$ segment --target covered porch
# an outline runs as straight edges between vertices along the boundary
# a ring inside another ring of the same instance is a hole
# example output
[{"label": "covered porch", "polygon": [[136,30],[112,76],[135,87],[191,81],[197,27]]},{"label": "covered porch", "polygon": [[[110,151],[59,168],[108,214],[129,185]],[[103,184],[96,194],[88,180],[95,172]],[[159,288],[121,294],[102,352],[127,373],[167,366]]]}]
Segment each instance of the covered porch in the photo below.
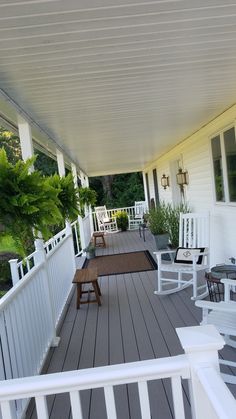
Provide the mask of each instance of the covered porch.
[{"label": "covered porch", "polygon": [[[86,0],[51,1],[38,0],[27,2],[21,0],[1,2],[1,33],[0,48],[3,58],[0,64],[0,121],[6,128],[20,135],[23,159],[27,159],[38,149],[57,159],[59,175],[64,177],[66,168],[71,169],[76,185],[78,176],[82,186],[88,186],[88,177],[140,171],[143,175],[146,202],[189,202],[193,211],[209,211],[211,215],[211,265],[224,262],[235,256],[235,163],[236,159],[235,132],[235,33],[236,2],[229,0],[227,5],[215,0],[196,3],[192,0],[154,1],[93,0],[88,4]],[[200,311],[194,305],[187,290],[165,297],[154,296],[155,271],[101,277],[102,306],[83,305],[78,312],[75,307],[75,293],[67,302],[75,267],[71,234],[66,232],[45,246],[41,245],[27,263],[28,273],[20,280],[15,270],[16,285],[7,298],[0,302],[0,366],[2,414],[5,419],[23,417],[27,403],[10,400],[31,398],[36,393],[40,419],[57,418],[81,418],[77,387],[70,381],[74,375],[73,370],[118,363],[123,374],[126,367],[123,363],[151,358],[168,357],[161,366],[163,374],[157,374],[159,381],[150,387],[152,416],[163,418],[174,418],[173,405],[177,408],[175,418],[190,418],[190,399],[185,380],[183,395],[186,415],[178,406],[181,402],[181,379],[188,378],[193,388],[193,418],[235,418],[235,400],[228,397],[227,388],[217,374],[216,346],[206,345],[201,356],[206,355],[209,368],[194,369],[187,355],[173,366],[171,357],[183,352],[174,328],[199,325]],[[151,236],[144,242],[136,231],[107,236],[108,247],[98,252],[109,254],[147,249],[154,251]],[[127,390],[118,389],[118,417],[138,419],[140,412],[136,389],[126,378]],[[82,394],[82,407],[86,418],[104,418],[104,398],[97,389],[92,393]],[[69,386],[62,374],[51,378],[39,377],[46,353],[49,357],[42,370],[49,373],[68,371]],[[89,216],[79,223],[87,226],[79,253],[92,237]],[[109,402],[109,419],[115,419],[110,381],[106,395]],[[180,170],[188,174],[188,180],[181,189],[175,179]],[[224,348],[220,355],[235,361],[235,350]],[[143,412],[149,410],[145,384],[142,394]],[[58,396],[57,379],[68,395]],[[27,416],[35,419],[35,410],[29,406]],[[174,377],[175,384],[172,399],[170,379]],[[162,178],[168,178],[168,187],[162,185]],[[97,372],[94,379],[99,380],[103,374]],[[60,318],[66,301],[65,317]],[[49,348],[58,343],[58,337],[62,338],[57,348]],[[46,394],[49,402],[49,414],[46,405]],[[14,387],[11,379],[19,378]],[[33,259],[36,265],[31,269]],[[70,409],[69,398],[73,401]],[[152,417],[144,414],[145,419]]]},{"label": "covered porch", "polygon": [[[52,373],[117,364],[174,356],[184,353],[174,328],[199,325],[201,318],[201,310],[196,307],[191,299],[191,290],[188,288],[178,293],[167,296],[161,296],[154,295],[156,276],[156,270],[150,271],[99,277],[99,282],[102,294],[102,307],[95,304],[83,304],[79,310],[76,309],[76,293],[74,288],[71,300],[68,301],[65,316],[59,328],[60,343],[57,348],[51,348],[45,365],[42,373]],[[149,231],[146,231],[146,241],[140,238],[138,230],[106,234],[106,248],[97,247],[96,255],[104,255],[149,250],[151,254],[155,249],[153,238]],[[153,418],[172,419],[174,415],[172,394],[170,381],[166,379],[153,382],[149,385],[149,392],[151,412]],[[116,405],[118,418],[131,418],[136,419],[141,418],[137,384],[115,388]],[[82,392],[81,397],[83,414],[83,418],[97,419],[106,417],[104,393],[101,388],[91,391]],[[48,398],[48,407],[49,417],[53,419],[64,418],[72,418],[69,394],[61,394],[56,396]],[[186,418],[191,418],[191,408],[187,381],[184,379],[183,392]],[[229,360],[236,361],[235,350],[226,346],[220,353],[221,357]],[[27,411],[27,418],[36,418],[35,410],[32,403]],[[235,386],[230,385],[230,389],[235,397],[236,393]],[[77,264],[81,264],[81,258],[77,259]]]}]

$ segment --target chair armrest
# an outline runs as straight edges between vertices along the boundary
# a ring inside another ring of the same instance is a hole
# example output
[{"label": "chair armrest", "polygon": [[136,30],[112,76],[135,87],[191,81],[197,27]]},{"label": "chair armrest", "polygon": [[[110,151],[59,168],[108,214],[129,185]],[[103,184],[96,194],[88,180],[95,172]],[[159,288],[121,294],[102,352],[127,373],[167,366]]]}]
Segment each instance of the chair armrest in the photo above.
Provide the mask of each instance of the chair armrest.
[{"label": "chair armrest", "polygon": [[225,302],[223,301],[219,302],[215,302],[198,300],[196,302],[195,300],[195,305],[200,308],[204,309],[208,308],[207,309],[225,312],[232,312],[236,313],[236,302]]},{"label": "chair armrest", "polygon": [[223,278],[219,281],[225,284],[226,285],[234,286],[235,288],[236,284],[236,279],[224,278]]},{"label": "chair armrest", "polygon": [[168,254],[172,254],[176,253],[176,249],[172,250],[168,249],[164,250],[162,250],[153,252],[153,254],[160,255],[168,253]]}]

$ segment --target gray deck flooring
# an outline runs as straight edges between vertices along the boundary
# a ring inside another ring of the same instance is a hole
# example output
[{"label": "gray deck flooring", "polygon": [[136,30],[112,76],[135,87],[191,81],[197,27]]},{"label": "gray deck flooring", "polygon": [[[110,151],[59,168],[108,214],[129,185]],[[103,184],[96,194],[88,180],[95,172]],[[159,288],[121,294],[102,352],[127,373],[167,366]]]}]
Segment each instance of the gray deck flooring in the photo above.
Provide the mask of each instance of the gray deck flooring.
[{"label": "gray deck flooring", "polygon": [[[50,373],[141,360],[164,357],[183,353],[174,328],[178,327],[198,325],[201,318],[201,310],[195,307],[194,302],[190,298],[191,292],[190,288],[175,294],[159,297],[153,293],[155,287],[156,271],[150,271],[137,273],[109,276],[99,278],[102,295],[102,306],[98,308],[97,304],[85,304],[81,306],[80,310],[76,310],[76,298],[75,291],[68,307],[67,312],[59,334],[61,338],[59,347],[51,350],[43,372]],[[107,248],[97,248],[97,255],[119,253],[148,249],[152,253],[154,249],[154,243],[151,234],[146,231],[146,241],[140,238],[137,231],[112,234],[106,237]],[[170,384],[168,380],[149,383],[152,418],[169,419],[173,418]],[[137,385],[129,385],[116,388],[115,392],[118,402],[118,419],[140,419],[139,405],[137,401]],[[85,419],[106,419],[104,399],[101,389],[92,392],[88,391],[82,394],[83,413]],[[48,402],[51,419],[66,419],[71,417],[68,395],[62,395],[49,398]],[[191,418],[187,383],[183,383],[186,418]],[[236,351],[228,347],[220,353],[225,358],[236,361]],[[36,418],[35,411],[31,407],[26,418]],[[236,394],[235,390],[232,385],[231,390]]]}]

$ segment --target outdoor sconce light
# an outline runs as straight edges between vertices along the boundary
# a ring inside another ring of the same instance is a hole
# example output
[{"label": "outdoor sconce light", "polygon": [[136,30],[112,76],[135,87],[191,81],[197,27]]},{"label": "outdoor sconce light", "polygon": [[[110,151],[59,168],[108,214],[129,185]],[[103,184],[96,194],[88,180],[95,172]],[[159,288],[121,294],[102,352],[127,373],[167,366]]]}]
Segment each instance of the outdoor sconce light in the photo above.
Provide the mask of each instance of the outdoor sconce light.
[{"label": "outdoor sconce light", "polygon": [[168,186],[169,188],[169,176],[166,176],[164,173],[161,178],[161,185],[165,190]]},{"label": "outdoor sconce light", "polygon": [[181,191],[183,191],[183,187],[188,184],[188,173],[187,171],[183,171],[180,167],[179,170],[179,171],[176,176],[178,186],[179,185],[181,189]]}]

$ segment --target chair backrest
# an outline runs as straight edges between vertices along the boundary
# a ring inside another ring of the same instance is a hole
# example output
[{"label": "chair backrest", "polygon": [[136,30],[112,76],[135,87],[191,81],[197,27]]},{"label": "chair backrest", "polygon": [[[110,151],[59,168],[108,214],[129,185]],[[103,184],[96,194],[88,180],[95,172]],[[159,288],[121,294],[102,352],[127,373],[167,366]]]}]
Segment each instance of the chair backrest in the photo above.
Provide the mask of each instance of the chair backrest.
[{"label": "chair backrest", "polygon": [[142,218],[144,213],[146,212],[147,208],[147,206],[146,201],[135,201],[135,217],[138,218],[136,217]]},{"label": "chair backrest", "polygon": [[179,240],[179,246],[182,247],[194,248],[205,247],[209,247],[209,213],[185,213],[187,214],[180,213]]},{"label": "chair backrest", "polygon": [[106,206],[98,206],[100,207],[95,207],[95,212],[97,219],[97,220],[99,224],[103,224],[105,222],[109,221],[109,219],[107,211]]}]

